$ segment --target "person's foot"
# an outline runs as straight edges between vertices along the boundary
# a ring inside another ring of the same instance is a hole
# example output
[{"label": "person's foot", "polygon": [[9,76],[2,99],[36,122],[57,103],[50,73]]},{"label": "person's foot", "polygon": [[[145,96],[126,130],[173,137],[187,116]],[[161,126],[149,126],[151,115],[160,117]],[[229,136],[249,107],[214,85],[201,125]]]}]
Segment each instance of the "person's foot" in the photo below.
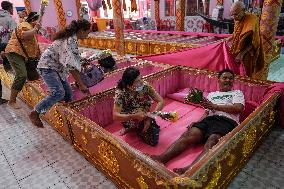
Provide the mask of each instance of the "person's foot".
[{"label": "person's foot", "polygon": [[22,107],[18,104],[15,102],[10,102],[9,100],[8,105],[14,109],[21,109]]},{"label": "person's foot", "polygon": [[36,126],[40,128],[43,128],[44,127],[43,124],[40,119],[39,115],[40,114],[35,111],[32,111],[29,116],[30,121]]},{"label": "person's foot", "polygon": [[0,105],[8,102],[8,100],[1,98],[0,99]]},{"label": "person's foot", "polygon": [[188,169],[184,168],[174,168],[173,171],[174,172],[180,175],[185,173]]}]

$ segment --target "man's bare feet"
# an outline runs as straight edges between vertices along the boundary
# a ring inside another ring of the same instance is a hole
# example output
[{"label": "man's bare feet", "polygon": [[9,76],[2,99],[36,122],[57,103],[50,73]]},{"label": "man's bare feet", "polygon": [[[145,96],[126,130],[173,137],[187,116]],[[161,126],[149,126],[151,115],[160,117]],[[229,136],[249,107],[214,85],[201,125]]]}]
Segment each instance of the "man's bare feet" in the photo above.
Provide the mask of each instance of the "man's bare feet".
[{"label": "man's bare feet", "polygon": [[173,171],[174,172],[180,175],[185,173],[188,169],[186,168],[174,168]]},{"label": "man's bare feet", "polygon": [[9,100],[8,104],[9,106],[15,109],[21,109],[22,107],[18,104],[15,102],[10,102]]}]

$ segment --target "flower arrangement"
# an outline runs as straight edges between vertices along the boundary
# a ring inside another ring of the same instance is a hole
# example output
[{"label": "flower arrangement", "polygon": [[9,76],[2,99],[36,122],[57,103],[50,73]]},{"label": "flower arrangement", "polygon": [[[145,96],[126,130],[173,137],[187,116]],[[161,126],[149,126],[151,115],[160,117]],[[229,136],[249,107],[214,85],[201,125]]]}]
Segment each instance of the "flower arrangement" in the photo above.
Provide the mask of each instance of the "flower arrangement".
[{"label": "flower arrangement", "polygon": [[97,60],[103,59],[107,57],[112,56],[112,53],[110,49],[105,49],[107,50],[104,50],[101,52],[99,54],[97,58],[99,59]]},{"label": "flower arrangement", "polygon": [[203,91],[200,90],[196,88],[194,88],[190,90],[188,94],[185,98],[185,102],[188,103],[200,104],[203,100],[204,102]]},{"label": "flower arrangement", "polygon": [[1,38],[7,35],[7,34],[12,32],[12,30],[5,28],[4,28],[0,30],[0,38]]},{"label": "flower arrangement", "polygon": [[156,116],[162,117],[161,118],[168,121],[175,122],[178,120],[178,113],[176,111],[168,112],[157,111],[152,113]]}]

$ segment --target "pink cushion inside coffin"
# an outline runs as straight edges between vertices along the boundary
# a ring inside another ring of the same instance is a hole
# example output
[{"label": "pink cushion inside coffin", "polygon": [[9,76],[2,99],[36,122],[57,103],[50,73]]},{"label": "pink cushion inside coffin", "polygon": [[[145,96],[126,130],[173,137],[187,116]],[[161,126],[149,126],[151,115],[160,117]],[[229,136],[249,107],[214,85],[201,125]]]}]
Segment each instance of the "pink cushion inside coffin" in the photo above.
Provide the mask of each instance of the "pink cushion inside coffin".
[{"label": "pink cushion inside coffin", "polygon": [[[153,155],[154,154],[160,154],[175,141],[180,137],[183,132],[187,130],[187,126],[192,122],[197,121],[204,113],[204,109],[196,106],[186,104],[167,98],[165,100],[165,106],[163,111],[177,111],[179,115],[179,120],[175,123],[163,120],[159,118],[156,118],[157,123],[161,129],[159,141],[158,145],[154,147],[148,145],[144,143],[138,138],[136,133],[134,132],[129,133],[123,136],[119,136],[119,131],[122,127],[121,123],[115,122],[110,125],[106,126],[105,129],[120,138],[127,142],[129,145],[142,152]],[[184,152],[180,155],[168,162],[166,165],[167,168],[172,169],[178,167],[182,167],[187,165],[193,162],[196,157],[200,154],[203,148],[203,144],[195,147],[190,147]]]}]

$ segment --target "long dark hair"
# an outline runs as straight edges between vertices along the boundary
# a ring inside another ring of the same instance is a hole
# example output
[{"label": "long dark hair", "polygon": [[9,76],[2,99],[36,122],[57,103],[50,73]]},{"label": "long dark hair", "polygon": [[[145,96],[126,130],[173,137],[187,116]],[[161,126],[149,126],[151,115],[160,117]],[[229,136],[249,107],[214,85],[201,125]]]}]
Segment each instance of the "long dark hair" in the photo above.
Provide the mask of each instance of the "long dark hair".
[{"label": "long dark hair", "polygon": [[74,20],[64,29],[56,33],[54,39],[52,40],[65,39],[74,35],[80,30],[83,29],[85,31],[89,30],[91,26],[90,22],[84,19],[80,20]]},{"label": "long dark hair", "polygon": [[138,69],[134,67],[127,67],[122,76],[122,78],[118,83],[117,88],[123,90],[121,89],[126,89],[128,85],[129,86],[133,85],[133,84],[135,80],[140,74],[140,73],[139,69]]}]

